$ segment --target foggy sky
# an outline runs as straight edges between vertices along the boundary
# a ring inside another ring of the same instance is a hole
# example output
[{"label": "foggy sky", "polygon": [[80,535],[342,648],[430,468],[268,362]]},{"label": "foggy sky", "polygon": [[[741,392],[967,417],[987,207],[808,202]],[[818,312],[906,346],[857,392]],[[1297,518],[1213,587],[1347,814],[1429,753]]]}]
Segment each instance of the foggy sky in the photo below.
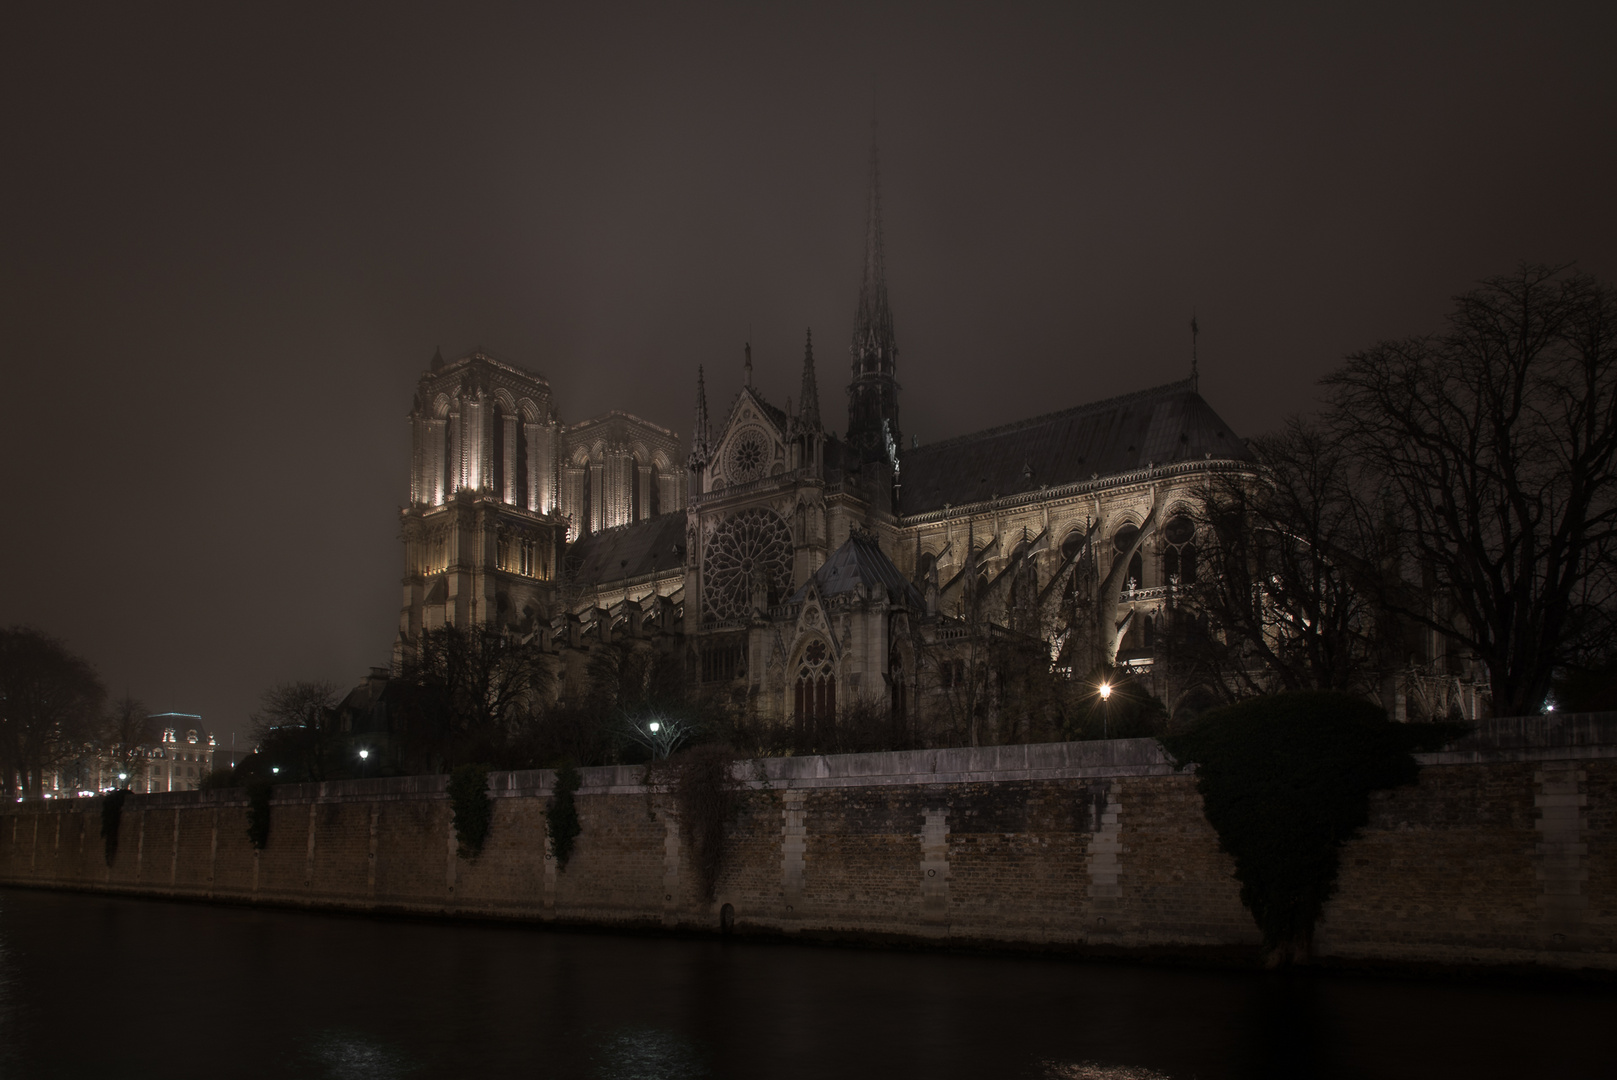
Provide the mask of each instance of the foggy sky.
[{"label": "foggy sky", "polygon": [[759,387],[778,404],[795,391],[805,328],[813,327],[826,424],[840,430],[860,263],[871,111],[879,116],[889,283],[896,324],[904,427],[925,442],[1185,376],[1191,311],[1199,316],[1202,392],[1241,435],[1257,434],[1314,403],[1318,376],[1374,340],[1437,329],[1451,295],[1526,258],[1617,276],[1617,217],[1612,208],[1617,22],[1609,5],[1345,5],[1338,13],[1216,5],[882,6],[805,5],[487,6],[124,5],[7,15],[0,43],[5,155],[0,273],[5,378],[0,457],[9,497],[0,547],[9,575],[0,622],[42,626],[94,661],[114,693],[132,692],[156,709],[195,712],[228,739],[275,680],[326,677],[348,686],[389,657],[401,598],[397,508],[407,499],[408,409],[415,381],[438,345],[450,356],[477,346],[548,376],[567,422],[620,407],[689,435],[696,365],[706,364],[711,404],[721,414],[740,382],[742,344],[751,335]]}]

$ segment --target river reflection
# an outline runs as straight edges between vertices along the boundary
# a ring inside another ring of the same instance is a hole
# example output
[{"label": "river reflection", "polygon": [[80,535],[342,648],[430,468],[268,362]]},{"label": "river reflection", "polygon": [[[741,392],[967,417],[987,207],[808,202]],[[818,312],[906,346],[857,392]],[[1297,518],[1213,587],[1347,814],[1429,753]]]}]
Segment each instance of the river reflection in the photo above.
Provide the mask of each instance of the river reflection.
[{"label": "river reflection", "polygon": [[1000,1077],[1048,1080],[1185,1080],[1224,1077],[1606,1077],[1617,1073],[1606,1036],[1617,1002],[1612,988],[1275,975],[992,957],[578,933],[269,911],[0,889],[0,1077],[301,1077],[343,1080],[444,1077],[572,1077],[617,1080],[777,1077]]}]

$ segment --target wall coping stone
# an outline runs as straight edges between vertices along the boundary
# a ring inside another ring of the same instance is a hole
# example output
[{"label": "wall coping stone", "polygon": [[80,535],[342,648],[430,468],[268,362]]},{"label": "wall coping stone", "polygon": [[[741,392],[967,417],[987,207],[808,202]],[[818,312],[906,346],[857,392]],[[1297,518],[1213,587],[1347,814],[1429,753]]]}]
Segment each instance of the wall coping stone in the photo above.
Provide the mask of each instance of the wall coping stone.
[{"label": "wall coping stone", "polygon": [[[1190,775],[1195,769],[1177,770],[1155,739],[1146,738],[836,755],[808,755],[739,761],[735,776],[754,790],[785,790],[1057,780],[1092,780],[1131,776]],[[1414,755],[1422,765],[1455,765],[1510,761],[1580,760],[1617,757],[1617,712],[1498,718],[1478,722],[1472,732],[1436,752]],[[447,774],[275,785],[272,801],[278,804],[343,801],[394,801],[447,798]],[[246,791],[235,788],[203,791],[136,794],[126,806],[126,811],[202,806],[246,806]],[[646,793],[645,767],[639,764],[580,768],[582,794]],[[555,770],[490,772],[490,794],[495,798],[549,796],[554,786]],[[89,800],[65,799],[8,806],[5,812],[86,810]]]}]

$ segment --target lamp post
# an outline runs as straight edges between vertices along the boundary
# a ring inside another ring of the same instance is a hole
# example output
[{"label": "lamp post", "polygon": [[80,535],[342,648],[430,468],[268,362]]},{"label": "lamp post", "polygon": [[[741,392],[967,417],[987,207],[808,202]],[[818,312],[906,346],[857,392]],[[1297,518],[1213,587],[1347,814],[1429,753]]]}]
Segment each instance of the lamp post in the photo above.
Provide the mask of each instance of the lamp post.
[{"label": "lamp post", "polygon": [[1102,703],[1103,727],[1103,739],[1109,739],[1109,699],[1112,689],[1108,683],[1102,682],[1098,690]]},{"label": "lamp post", "polygon": [[368,749],[360,749],[357,754],[361,760],[362,778],[363,779],[365,775],[365,771],[369,753]]}]

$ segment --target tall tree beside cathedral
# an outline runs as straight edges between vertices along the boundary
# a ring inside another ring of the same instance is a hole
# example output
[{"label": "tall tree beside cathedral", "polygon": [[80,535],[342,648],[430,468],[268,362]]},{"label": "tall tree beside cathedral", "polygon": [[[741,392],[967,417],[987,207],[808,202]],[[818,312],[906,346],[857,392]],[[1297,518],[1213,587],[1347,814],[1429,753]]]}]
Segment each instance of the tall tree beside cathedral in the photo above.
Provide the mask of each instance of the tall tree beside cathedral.
[{"label": "tall tree beside cathedral", "polygon": [[536,719],[552,685],[554,677],[538,643],[511,635],[487,623],[466,627],[447,626],[422,632],[403,654],[397,666],[400,724],[407,766],[422,771],[441,771],[458,764],[501,761],[511,741]]},{"label": "tall tree beside cathedral", "polygon": [[1431,582],[1428,590],[1385,589],[1378,599],[1397,615],[1460,641],[1486,663],[1496,715],[1532,715],[1544,706],[1557,667],[1585,664],[1612,652],[1617,604],[1617,472],[1617,289],[1563,268],[1525,265],[1457,298],[1446,327],[1435,335],[1381,343],[1352,357],[1328,378],[1330,431],[1386,493],[1406,576]]},{"label": "tall tree beside cathedral", "polygon": [[1361,694],[1377,693],[1385,624],[1375,600],[1381,566],[1377,555],[1384,543],[1373,511],[1358,489],[1349,452],[1325,432],[1294,419],[1278,432],[1248,441],[1264,469],[1260,482],[1244,476],[1213,476],[1202,489],[1197,520],[1199,566],[1175,583],[1172,610],[1159,643],[1160,661],[1176,680],[1216,688],[1231,699],[1278,691],[1333,690]]},{"label": "tall tree beside cathedral", "polygon": [[15,626],[0,631],[0,790],[8,800],[21,795],[37,798],[43,795],[46,775],[57,766],[73,758],[84,741],[93,735],[106,694],[101,680],[88,661],[69,650],[61,641],[34,628]]}]

